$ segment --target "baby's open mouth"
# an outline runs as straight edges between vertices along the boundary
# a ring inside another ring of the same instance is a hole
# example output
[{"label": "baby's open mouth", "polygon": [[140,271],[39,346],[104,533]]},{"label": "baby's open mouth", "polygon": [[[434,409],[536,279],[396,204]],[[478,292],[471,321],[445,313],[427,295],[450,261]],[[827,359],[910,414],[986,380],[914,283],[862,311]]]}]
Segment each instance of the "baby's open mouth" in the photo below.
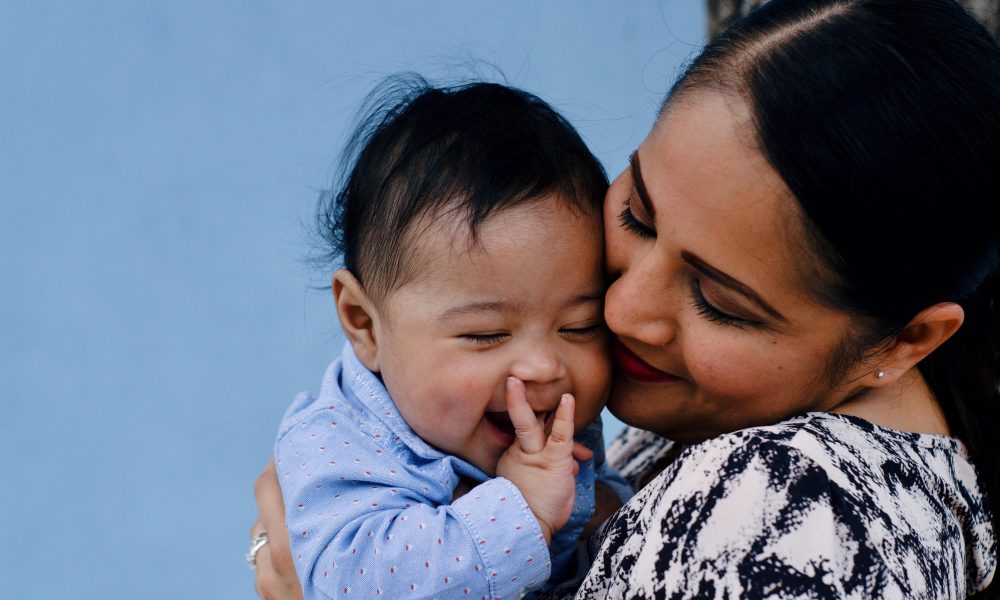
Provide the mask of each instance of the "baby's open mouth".
[{"label": "baby's open mouth", "polygon": [[515,429],[507,412],[489,412],[485,414],[485,419],[502,432],[512,435],[515,433]]},{"label": "baby's open mouth", "polygon": [[[515,428],[507,412],[503,411],[501,412],[489,412],[485,413],[486,420],[500,431],[512,436],[515,435]],[[544,411],[546,412],[536,413],[536,417],[541,417],[543,421],[543,425],[546,435],[550,432],[552,422],[554,419],[555,411]]]}]

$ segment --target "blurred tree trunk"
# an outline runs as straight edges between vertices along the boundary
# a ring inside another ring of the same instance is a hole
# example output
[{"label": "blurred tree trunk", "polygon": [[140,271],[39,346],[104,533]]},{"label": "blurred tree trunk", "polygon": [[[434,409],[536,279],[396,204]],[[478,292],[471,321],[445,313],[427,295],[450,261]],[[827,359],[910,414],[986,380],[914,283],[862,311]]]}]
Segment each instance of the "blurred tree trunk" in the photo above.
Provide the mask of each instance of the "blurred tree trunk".
[{"label": "blurred tree trunk", "polygon": [[[745,15],[750,11],[763,4],[768,0],[707,0],[709,23],[709,36],[713,37],[734,21]],[[1000,0],[959,0],[961,4],[982,22],[993,34],[995,39],[1000,40]]]}]

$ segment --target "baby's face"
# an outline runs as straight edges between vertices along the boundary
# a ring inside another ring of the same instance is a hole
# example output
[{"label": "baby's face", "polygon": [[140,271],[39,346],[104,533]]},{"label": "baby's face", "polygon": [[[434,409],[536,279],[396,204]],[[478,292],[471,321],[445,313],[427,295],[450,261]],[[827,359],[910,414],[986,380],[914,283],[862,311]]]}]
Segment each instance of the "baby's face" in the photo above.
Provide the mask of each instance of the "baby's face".
[{"label": "baby's face", "polygon": [[420,272],[413,279],[388,295],[375,331],[379,367],[386,386],[404,418],[419,437],[443,451],[463,458],[493,476],[498,459],[515,438],[505,407],[505,380],[510,375],[525,381],[529,404],[542,417],[555,410],[563,393],[573,393],[576,399],[576,424],[578,431],[598,416],[609,389],[610,371],[603,317],[602,237],[598,217],[579,215],[560,201],[549,199],[534,205],[511,208],[491,216],[481,227],[479,241],[469,249],[467,232],[458,233],[450,223],[434,223],[418,239]]}]

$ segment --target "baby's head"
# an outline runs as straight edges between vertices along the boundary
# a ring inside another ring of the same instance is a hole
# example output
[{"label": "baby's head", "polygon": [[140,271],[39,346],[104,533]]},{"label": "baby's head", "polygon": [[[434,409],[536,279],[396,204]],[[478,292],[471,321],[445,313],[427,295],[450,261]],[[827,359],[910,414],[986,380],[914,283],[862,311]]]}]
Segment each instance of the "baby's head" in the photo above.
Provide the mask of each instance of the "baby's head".
[{"label": "baby's head", "polygon": [[340,188],[321,213],[324,230],[346,267],[334,273],[333,286],[341,326],[361,362],[380,375],[403,417],[418,436],[442,451],[462,457],[492,476],[500,456],[514,438],[503,398],[506,378],[513,375],[525,382],[530,405],[542,417],[555,410],[562,393],[574,393],[578,429],[596,418],[605,401],[610,375],[603,318],[603,296],[601,204],[608,183],[603,170],[574,129],[548,105],[532,94],[500,85],[481,83],[445,88],[395,81],[388,94],[381,92],[348,146],[352,162]]}]

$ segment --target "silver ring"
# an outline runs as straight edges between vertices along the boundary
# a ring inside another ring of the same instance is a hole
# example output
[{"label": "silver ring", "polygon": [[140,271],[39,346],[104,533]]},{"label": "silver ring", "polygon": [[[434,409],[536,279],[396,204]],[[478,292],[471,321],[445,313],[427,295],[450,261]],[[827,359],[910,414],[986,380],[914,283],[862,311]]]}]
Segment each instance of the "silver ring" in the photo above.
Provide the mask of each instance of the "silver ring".
[{"label": "silver ring", "polygon": [[258,551],[268,542],[267,531],[262,530],[252,539],[248,553],[244,556],[249,566],[253,570],[256,566],[256,559]]}]

